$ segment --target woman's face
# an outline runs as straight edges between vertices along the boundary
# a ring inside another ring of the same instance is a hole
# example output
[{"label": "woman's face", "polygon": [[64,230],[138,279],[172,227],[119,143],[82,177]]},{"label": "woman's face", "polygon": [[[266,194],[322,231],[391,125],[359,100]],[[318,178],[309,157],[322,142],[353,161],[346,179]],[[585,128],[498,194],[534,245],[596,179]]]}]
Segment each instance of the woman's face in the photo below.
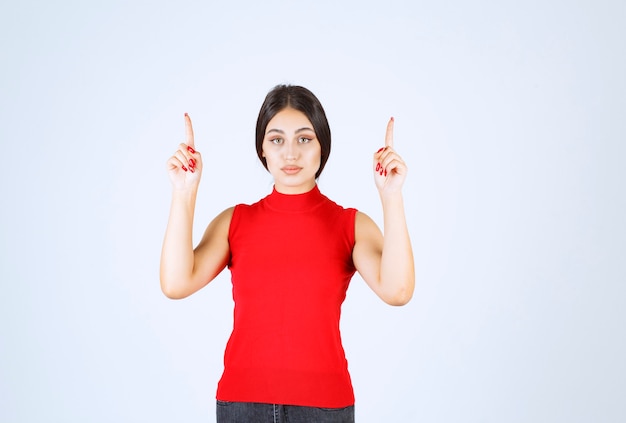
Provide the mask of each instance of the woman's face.
[{"label": "woman's face", "polygon": [[286,194],[298,194],[310,191],[315,185],[315,175],[321,164],[321,147],[314,131],[313,126],[304,113],[291,108],[286,108],[277,113],[268,123],[262,145],[262,153],[267,163],[267,168],[274,178],[275,187],[277,191]]}]

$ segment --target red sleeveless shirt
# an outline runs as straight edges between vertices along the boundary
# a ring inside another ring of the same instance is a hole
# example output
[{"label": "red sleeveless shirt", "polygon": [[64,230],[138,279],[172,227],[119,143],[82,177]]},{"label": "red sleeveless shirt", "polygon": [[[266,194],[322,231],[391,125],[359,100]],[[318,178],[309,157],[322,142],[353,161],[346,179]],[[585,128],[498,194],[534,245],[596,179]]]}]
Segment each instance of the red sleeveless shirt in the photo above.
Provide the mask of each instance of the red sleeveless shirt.
[{"label": "red sleeveless shirt", "polygon": [[356,210],[343,208],[324,196],[316,185],[310,192],[296,195],[286,195],[275,191],[255,204],[235,206],[229,230],[231,256],[229,266],[232,276],[234,307],[234,327],[225,351],[224,372],[218,385],[217,400],[269,403],[336,408],[354,405],[354,394],[341,341],[339,324],[341,309],[349,283],[355,271],[352,259]]}]

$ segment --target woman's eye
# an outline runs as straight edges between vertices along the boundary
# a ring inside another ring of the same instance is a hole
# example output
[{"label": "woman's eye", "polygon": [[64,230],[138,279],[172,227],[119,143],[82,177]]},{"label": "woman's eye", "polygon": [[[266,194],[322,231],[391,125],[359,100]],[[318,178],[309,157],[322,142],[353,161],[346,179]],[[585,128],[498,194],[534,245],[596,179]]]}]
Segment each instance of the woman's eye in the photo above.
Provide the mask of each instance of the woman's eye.
[{"label": "woman's eye", "polygon": [[270,142],[274,144],[280,144],[282,143],[282,139],[280,138],[273,138],[275,139],[271,139]]},{"label": "woman's eye", "polygon": [[311,139],[309,138],[304,137],[300,137],[299,140],[300,143],[307,143],[311,141]]}]

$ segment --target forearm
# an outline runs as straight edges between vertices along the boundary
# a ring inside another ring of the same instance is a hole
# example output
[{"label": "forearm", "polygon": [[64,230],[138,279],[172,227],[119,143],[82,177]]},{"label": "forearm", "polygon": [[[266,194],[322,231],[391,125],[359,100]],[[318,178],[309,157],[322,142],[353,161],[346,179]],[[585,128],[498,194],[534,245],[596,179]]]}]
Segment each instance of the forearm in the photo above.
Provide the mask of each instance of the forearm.
[{"label": "forearm", "polygon": [[412,296],[415,282],[415,277],[413,253],[407,226],[402,194],[400,191],[381,198],[383,208],[384,234],[380,273],[380,281],[385,292],[387,292],[393,303],[400,305],[406,304]]},{"label": "forearm", "polygon": [[174,190],[173,192],[169,218],[162,247],[160,270],[161,289],[169,297],[176,298],[181,296],[177,293],[191,280],[194,267],[194,256],[192,236],[196,195],[196,191],[180,191]]}]

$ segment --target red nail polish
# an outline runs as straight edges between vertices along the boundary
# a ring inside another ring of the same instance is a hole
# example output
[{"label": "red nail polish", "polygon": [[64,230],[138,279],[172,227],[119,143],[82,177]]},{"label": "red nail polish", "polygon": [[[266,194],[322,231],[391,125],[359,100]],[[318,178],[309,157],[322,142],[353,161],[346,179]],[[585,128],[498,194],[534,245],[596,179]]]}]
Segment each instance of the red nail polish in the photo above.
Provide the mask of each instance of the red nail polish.
[{"label": "red nail polish", "polygon": [[185,117],[188,117],[188,113],[186,111],[184,114]]},{"label": "red nail polish", "polygon": [[183,164],[182,168],[184,171],[188,171],[188,170]]},{"label": "red nail polish", "polygon": [[381,169],[379,173],[382,177],[383,174],[383,169]]},{"label": "red nail polish", "polygon": [[187,147],[187,148],[190,153],[193,154],[195,153],[195,150],[190,146]]},{"label": "red nail polish", "polygon": [[387,172],[385,169],[384,174],[384,176],[387,176]]},{"label": "red nail polish", "polygon": [[378,153],[379,153],[385,149],[385,147],[380,148],[377,152]]},{"label": "red nail polish", "polygon": [[194,168],[196,165],[195,159],[191,158],[189,160],[189,166],[192,168]]},{"label": "red nail polish", "polygon": [[377,163],[376,170],[377,172],[380,171],[381,165],[380,163]]}]

